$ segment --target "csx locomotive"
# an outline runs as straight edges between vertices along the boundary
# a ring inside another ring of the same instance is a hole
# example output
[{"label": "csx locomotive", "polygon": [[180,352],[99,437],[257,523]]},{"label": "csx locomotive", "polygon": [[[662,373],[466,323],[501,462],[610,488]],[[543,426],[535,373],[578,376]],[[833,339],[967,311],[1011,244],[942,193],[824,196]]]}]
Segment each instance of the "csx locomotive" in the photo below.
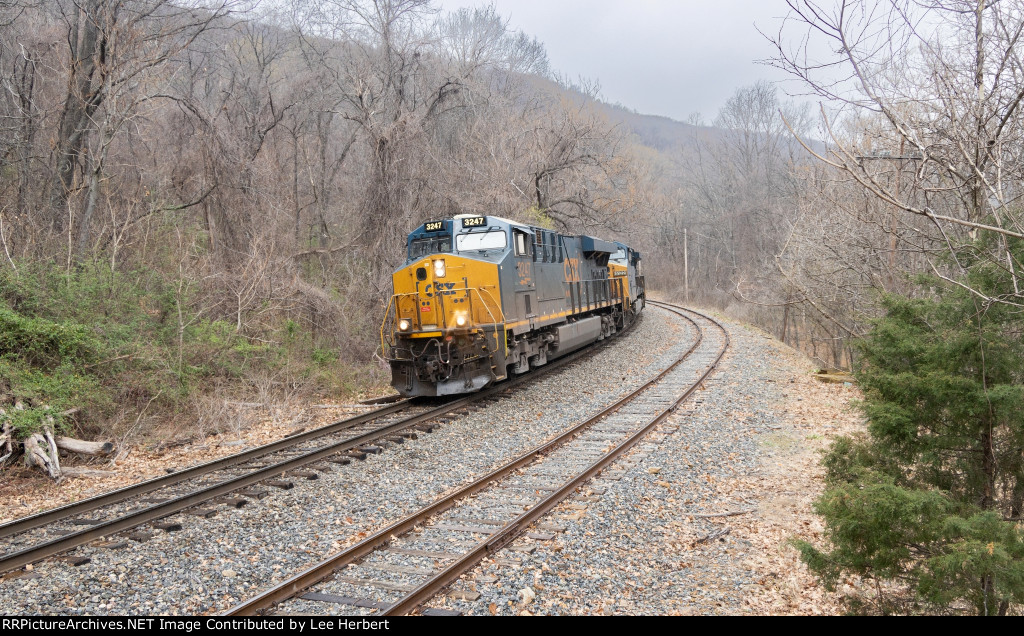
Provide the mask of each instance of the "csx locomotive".
[{"label": "csx locomotive", "polygon": [[382,347],[392,369],[392,384],[403,396],[437,396],[471,392],[515,374],[521,374],[590,343],[611,336],[631,323],[645,304],[644,278],[640,273],[640,253],[621,243],[614,243],[587,236],[572,236],[492,216],[459,215],[452,219],[427,222],[408,235],[406,263],[393,274],[394,291],[381,326]]}]

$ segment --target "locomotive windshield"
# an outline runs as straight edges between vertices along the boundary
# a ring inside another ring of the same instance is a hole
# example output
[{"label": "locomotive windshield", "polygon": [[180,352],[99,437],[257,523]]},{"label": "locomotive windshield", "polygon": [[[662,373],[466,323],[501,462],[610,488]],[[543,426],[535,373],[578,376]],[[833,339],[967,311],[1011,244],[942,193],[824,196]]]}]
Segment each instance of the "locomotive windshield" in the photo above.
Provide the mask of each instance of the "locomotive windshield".
[{"label": "locomotive windshield", "polygon": [[609,261],[621,265],[627,265],[627,259],[626,252],[623,248],[619,248],[615,253],[610,256]]},{"label": "locomotive windshield", "polygon": [[498,229],[481,232],[464,233],[456,236],[456,245],[459,252],[473,251],[493,249],[504,249],[507,245],[507,236],[504,230]]},{"label": "locomotive windshield", "polygon": [[439,253],[451,253],[451,243],[450,236],[438,236],[411,240],[409,247],[409,255],[410,259],[416,259],[430,254]]}]

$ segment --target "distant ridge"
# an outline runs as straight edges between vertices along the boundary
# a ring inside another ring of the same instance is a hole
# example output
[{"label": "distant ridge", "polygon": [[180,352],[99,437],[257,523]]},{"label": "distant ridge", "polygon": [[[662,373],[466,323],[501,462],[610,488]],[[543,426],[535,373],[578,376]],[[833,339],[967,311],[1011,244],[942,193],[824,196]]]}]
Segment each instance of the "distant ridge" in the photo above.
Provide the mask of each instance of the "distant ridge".
[{"label": "distant ridge", "polygon": [[683,147],[693,145],[696,139],[709,133],[715,135],[716,129],[704,126],[697,126],[675,120],[665,116],[640,114],[620,105],[614,105],[599,101],[599,109],[613,122],[621,125],[634,135],[642,145],[664,152]]}]

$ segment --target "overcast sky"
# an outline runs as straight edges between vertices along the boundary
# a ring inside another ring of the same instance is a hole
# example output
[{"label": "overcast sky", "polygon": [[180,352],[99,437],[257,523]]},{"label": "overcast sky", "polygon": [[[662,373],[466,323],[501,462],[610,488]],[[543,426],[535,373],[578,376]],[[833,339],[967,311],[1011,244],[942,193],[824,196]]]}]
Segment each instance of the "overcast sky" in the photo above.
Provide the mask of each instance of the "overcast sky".
[{"label": "overcast sky", "polygon": [[511,27],[539,39],[546,46],[552,70],[574,79],[581,77],[599,81],[605,101],[621,104],[645,114],[663,115],[682,121],[697,111],[709,122],[735,90],[763,78],[773,81],[785,79],[780,72],[754,61],[772,56],[773,48],[755,29],[755,23],[764,33],[775,33],[788,8],[783,0],[497,0],[439,0],[444,11],[494,4],[498,12],[509,19]]}]

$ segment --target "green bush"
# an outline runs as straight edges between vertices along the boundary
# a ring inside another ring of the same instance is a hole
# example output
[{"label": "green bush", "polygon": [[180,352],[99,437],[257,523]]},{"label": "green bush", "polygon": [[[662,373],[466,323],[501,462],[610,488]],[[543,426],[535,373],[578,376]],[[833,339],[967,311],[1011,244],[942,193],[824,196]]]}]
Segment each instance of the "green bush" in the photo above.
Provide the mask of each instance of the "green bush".
[{"label": "green bush", "polygon": [[87,363],[96,360],[97,354],[103,347],[94,334],[84,325],[67,322],[56,322],[42,318],[30,318],[0,306],[0,356],[14,356],[22,359],[32,365],[49,367],[66,362]]},{"label": "green bush", "polygon": [[74,419],[61,425],[115,435],[108,421],[132,422],[140,411],[170,419],[190,411],[193,397],[216,390],[243,396],[253,391],[253,378],[270,378],[261,384],[283,391],[347,392],[364,389],[365,376],[341,361],[337,347],[320,341],[300,321],[287,315],[270,316],[260,332],[238,332],[235,321],[210,310],[217,303],[200,297],[196,286],[163,276],[157,268],[116,273],[103,261],[80,263],[69,270],[54,263],[18,263],[18,271],[0,267],[0,406],[21,400],[27,408],[15,415],[18,434],[22,438],[40,427],[48,416],[76,408]]},{"label": "green bush", "polygon": [[[862,408],[869,421],[867,437],[835,441],[825,461],[827,489],[815,506],[826,522],[827,547],[796,542],[805,561],[830,589],[850,574],[881,583],[874,607],[859,605],[855,609],[905,613],[918,612],[945,613],[970,610],[981,615],[1015,613],[1024,601],[1024,530],[1019,523],[1024,507],[1024,374],[1020,362],[1024,357],[1024,318],[1011,305],[984,305],[962,288],[941,289],[936,300],[916,300],[894,297],[885,298],[886,314],[859,345],[862,360],[856,376],[865,395]],[[982,276],[971,284],[986,285]]]}]

